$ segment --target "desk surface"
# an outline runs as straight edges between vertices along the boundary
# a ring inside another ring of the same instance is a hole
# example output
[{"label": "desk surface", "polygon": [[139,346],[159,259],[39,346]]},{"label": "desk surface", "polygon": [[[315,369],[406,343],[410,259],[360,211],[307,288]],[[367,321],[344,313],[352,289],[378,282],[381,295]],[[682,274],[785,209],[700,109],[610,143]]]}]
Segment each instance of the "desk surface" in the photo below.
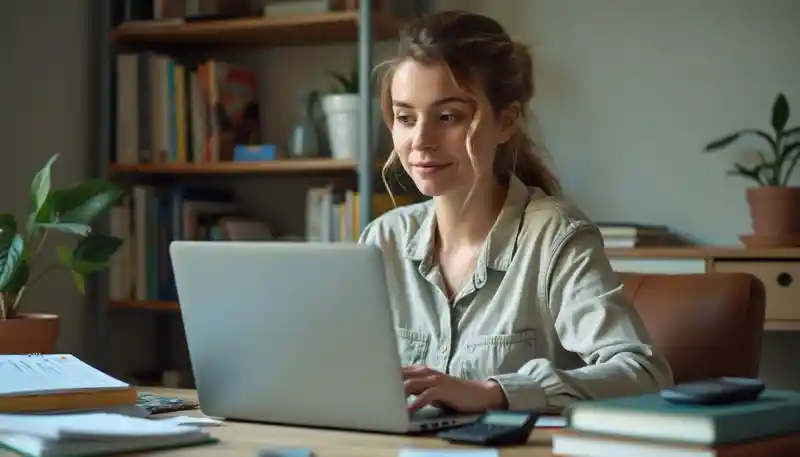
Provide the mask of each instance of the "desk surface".
[{"label": "desk surface", "polygon": [[[459,447],[436,438],[326,430],[300,427],[267,425],[237,422],[224,422],[223,425],[207,428],[220,441],[216,444],[140,454],[148,456],[165,456],[178,457],[182,456],[203,457],[247,456],[254,457],[259,449],[286,446],[298,446],[312,449],[318,457],[397,457],[401,448],[448,448],[453,449]],[[503,457],[548,457],[553,455],[551,451],[551,431],[546,430],[535,430],[526,446],[503,448],[499,454]],[[196,399],[194,390],[161,389],[144,389],[157,395]],[[159,415],[165,417],[172,415],[184,415],[197,416],[203,414],[198,410]],[[15,455],[1,450],[0,457],[5,457]]]}]

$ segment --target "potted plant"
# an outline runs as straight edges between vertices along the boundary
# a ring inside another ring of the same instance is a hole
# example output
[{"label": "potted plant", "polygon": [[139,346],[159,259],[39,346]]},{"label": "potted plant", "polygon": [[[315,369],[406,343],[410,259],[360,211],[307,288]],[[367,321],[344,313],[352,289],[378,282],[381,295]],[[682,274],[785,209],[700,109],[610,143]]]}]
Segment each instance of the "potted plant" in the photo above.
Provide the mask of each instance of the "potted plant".
[{"label": "potted plant", "polygon": [[[59,333],[59,316],[50,314],[28,313],[22,311],[28,293],[44,275],[60,267],[68,270],[80,293],[85,294],[85,277],[107,267],[112,256],[122,244],[121,239],[91,231],[91,223],[114,205],[123,192],[108,181],[97,179],[77,183],[62,189],[51,189],[51,168],[59,155],[55,154],[33,178],[30,189],[31,211],[23,229],[11,213],[0,213],[0,354],[54,353]],[[73,246],[56,245],[57,260],[48,265],[40,265],[39,258],[51,232],[59,232],[75,239]]]},{"label": "potted plant", "polygon": [[771,117],[772,133],[757,129],[743,129],[714,140],[705,147],[704,152],[711,152],[725,149],[741,138],[752,137],[766,144],[767,150],[757,150],[759,161],[755,165],[749,166],[738,163],[727,174],[743,177],[754,182],[755,186],[747,189],[747,196],[754,233],[753,235],[744,235],[740,238],[748,246],[793,246],[800,245],[800,187],[788,185],[792,174],[800,158],[800,126],[787,127],[790,116],[790,106],[784,94],[779,93],[773,103]]},{"label": "potted plant", "polygon": [[[329,71],[336,83],[329,92],[321,96],[321,105],[325,118],[328,140],[331,150],[332,157],[336,159],[357,159],[359,146],[360,106],[359,80],[358,73],[358,62],[356,61],[348,74],[333,71]],[[374,130],[377,130],[381,118],[378,111],[374,117]],[[372,135],[373,148],[377,147],[377,135]],[[376,98],[373,103],[374,107],[373,112],[380,106]]]}]

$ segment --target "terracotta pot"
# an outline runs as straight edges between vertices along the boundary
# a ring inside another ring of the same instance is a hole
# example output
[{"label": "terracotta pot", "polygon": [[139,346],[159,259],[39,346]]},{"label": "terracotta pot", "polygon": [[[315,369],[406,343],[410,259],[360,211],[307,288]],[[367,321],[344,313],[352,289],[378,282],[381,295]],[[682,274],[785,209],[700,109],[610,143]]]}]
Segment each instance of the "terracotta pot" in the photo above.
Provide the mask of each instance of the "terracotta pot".
[{"label": "terracotta pot", "polygon": [[10,319],[0,320],[0,354],[56,353],[56,345],[60,332],[60,323],[59,316],[51,314],[21,313]]},{"label": "terracotta pot", "polygon": [[795,235],[800,234],[800,187],[766,187],[762,188],[751,188],[746,192],[754,231],[756,235],[773,236]]}]

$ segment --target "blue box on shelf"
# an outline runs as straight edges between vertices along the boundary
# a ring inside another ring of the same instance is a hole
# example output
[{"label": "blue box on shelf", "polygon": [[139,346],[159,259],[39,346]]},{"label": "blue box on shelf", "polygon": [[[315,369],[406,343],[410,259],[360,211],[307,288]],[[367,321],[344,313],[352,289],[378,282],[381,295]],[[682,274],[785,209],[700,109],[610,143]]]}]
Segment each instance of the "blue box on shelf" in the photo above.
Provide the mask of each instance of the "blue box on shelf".
[{"label": "blue box on shelf", "polygon": [[234,149],[234,161],[241,162],[275,160],[277,157],[277,147],[273,144],[263,144],[261,145],[236,145]]}]

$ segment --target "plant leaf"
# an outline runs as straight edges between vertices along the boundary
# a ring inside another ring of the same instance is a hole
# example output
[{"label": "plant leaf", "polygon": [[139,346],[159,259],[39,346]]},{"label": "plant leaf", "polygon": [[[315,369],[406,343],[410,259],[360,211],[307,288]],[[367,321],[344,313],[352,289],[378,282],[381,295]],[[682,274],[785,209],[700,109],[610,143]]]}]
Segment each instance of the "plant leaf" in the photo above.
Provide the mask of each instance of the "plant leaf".
[{"label": "plant leaf", "polygon": [[753,167],[752,168],[748,168],[740,164],[735,164],[734,169],[727,172],[727,176],[734,176],[738,175],[752,180],[756,182],[761,186],[766,185],[761,176],[761,172],[764,170],[765,166],[764,164],[760,164]]},{"label": "plant leaf", "polygon": [[37,223],[36,219],[37,215],[37,212],[31,212],[28,216],[26,223],[26,234],[29,240],[37,235],[38,230],[36,225]]},{"label": "plant leaf", "polygon": [[741,132],[736,132],[734,133],[715,140],[705,146],[704,151],[708,152],[721,149],[726,147],[731,144],[737,140],[742,136]]},{"label": "plant leaf", "polygon": [[107,268],[110,264],[110,262],[90,261],[85,261],[75,258],[73,250],[66,246],[58,246],[56,249],[59,262],[70,269],[83,275],[87,275]]},{"label": "plant leaf", "polygon": [[48,229],[64,233],[73,234],[86,237],[91,231],[91,227],[87,225],[78,223],[69,223],[54,222],[50,223],[38,223],[36,228]]},{"label": "plant leaf", "polygon": [[67,246],[60,245],[56,247],[56,251],[59,262],[67,266],[71,264],[72,260],[72,250]]},{"label": "plant leaf", "polygon": [[73,280],[75,283],[77,288],[81,295],[85,295],[85,280],[84,276],[80,273],[72,269],[71,273]]},{"label": "plant leaf", "polygon": [[[122,245],[123,241],[121,238],[100,234],[92,234],[81,240],[72,253],[71,261],[73,265],[91,269],[95,271],[108,265],[109,261]],[[82,269],[76,268],[80,271]]]},{"label": "plant leaf", "polygon": [[23,258],[11,279],[5,287],[4,293],[7,293],[11,295],[17,295],[27,283],[29,279],[30,271],[29,265]]},{"label": "plant leaf", "polygon": [[774,153],[777,149],[777,143],[770,135],[762,131],[754,129],[743,129],[715,140],[710,143],[704,148],[704,152],[709,152],[725,148],[740,138],[746,135],[755,135],[760,137],[770,144],[770,145]]},{"label": "plant leaf", "polygon": [[[789,160],[789,164],[785,172],[782,183],[784,186],[787,185],[800,158],[800,140],[786,146],[784,150],[784,159]],[[796,150],[796,154],[792,157],[792,155]]]},{"label": "plant leaf", "polygon": [[0,292],[4,290],[12,278],[22,260],[22,256],[24,252],[24,241],[21,236],[17,234],[17,226],[16,221],[13,215],[9,213],[0,213]]},{"label": "plant leaf", "polygon": [[776,98],[773,105],[771,122],[774,130],[779,135],[783,132],[790,115],[788,102],[784,94],[780,93]]},{"label": "plant leaf", "polygon": [[56,211],[59,222],[67,222],[88,225],[98,216],[110,208],[122,195],[123,191],[105,180],[90,180],[78,184],[66,190],[57,200]]},{"label": "plant leaf", "polygon": [[14,233],[9,240],[4,228],[3,234],[0,238],[2,245],[0,245],[0,292],[9,292],[9,285],[13,285],[12,281],[17,273],[19,268],[23,261],[24,249],[24,240],[21,235]]},{"label": "plant leaf", "polygon": [[37,173],[32,182],[31,187],[31,195],[34,212],[38,212],[50,193],[51,183],[51,169],[53,164],[59,155],[55,154],[48,160],[43,168]]},{"label": "plant leaf", "polygon": [[100,179],[91,180],[77,184],[69,188],[55,191],[50,194],[42,207],[38,212],[36,218],[37,225],[44,223],[65,222],[89,225],[93,219],[106,211],[121,197],[124,192],[109,182]]}]

